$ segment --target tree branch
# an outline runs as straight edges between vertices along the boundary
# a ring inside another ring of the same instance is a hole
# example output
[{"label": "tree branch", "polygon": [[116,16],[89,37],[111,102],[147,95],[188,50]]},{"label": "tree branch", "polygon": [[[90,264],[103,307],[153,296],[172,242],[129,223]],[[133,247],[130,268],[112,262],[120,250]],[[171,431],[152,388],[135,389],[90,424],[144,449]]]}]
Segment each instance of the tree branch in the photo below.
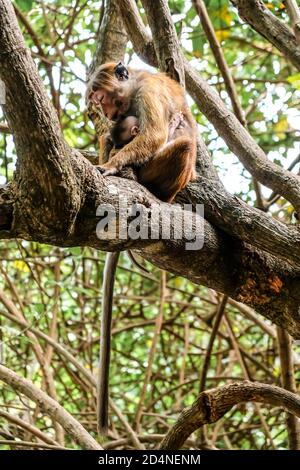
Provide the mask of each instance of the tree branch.
[{"label": "tree branch", "polygon": [[[280,362],[281,370],[281,383],[283,388],[297,395],[297,389],[295,381],[294,373],[293,354],[291,338],[289,334],[281,327],[277,327],[277,331],[279,351]],[[300,423],[298,418],[292,414],[287,413],[286,420],[288,434],[289,440],[289,446],[290,450],[300,450]]]},{"label": "tree branch", "polygon": [[85,449],[94,450],[101,450],[102,448],[89,434],[77,420],[76,420],[55,401],[37,387],[30,381],[19,376],[16,373],[0,364],[0,379],[9,385],[15,390],[23,394],[38,404],[38,406],[62,426],[73,439]]},{"label": "tree branch", "polygon": [[198,397],[191,407],[184,409],[180,415],[175,425],[170,429],[158,448],[166,450],[173,450],[180,449],[188,437],[197,429],[205,424],[213,423],[217,421],[229,411],[234,405],[250,401],[268,404],[275,406],[283,407],[288,411],[296,416],[300,417],[300,399],[297,395],[275,386],[245,381],[241,383],[235,383],[203,392]]},{"label": "tree branch", "polygon": [[226,59],[219,41],[216,35],[214,28],[207,11],[206,6],[203,0],[191,0],[200,18],[201,23],[204,30],[214,56],[224,81],[226,89],[231,101],[232,107],[236,116],[243,126],[247,125],[246,124],[244,113],[240,104],[238,96],[236,90],[235,84],[228,65]]},{"label": "tree branch", "polygon": [[97,67],[103,63],[113,61],[117,62],[123,58],[128,40],[122,18],[120,15],[118,7],[118,0],[107,0],[104,13],[101,23],[99,27],[97,45],[97,49],[93,59],[92,65],[89,72],[90,75]]},{"label": "tree branch", "polygon": [[276,17],[264,4],[262,0],[231,0],[232,4],[237,7],[240,17],[244,20],[256,31],[264,37],[280,51],[300,71],[300,48],[291,29]]},{"label": "tree branch", "polygon": [[286,6],[290,19],[292,23],[293,29],[297,42],[298,46],[300,46],[300,12],[299,7],[296,0],[285,0],[284,2]]},{"label": "tree branch", "polygon": [[[28,224],[32,218],[28,210],[38,206],[43,209],[43,216],[39,222],[41,226],[50,228],[55,224],[57,231],[64,232],[72,231],[75,218],[79,209],[80,201],[80,196],[70,158],[59,158],[63,155],[71,155],[71,150],[63,140],[57,116],[49,100],[29,51],[26,47],[21,33],[19,29],[11,2],[7,0],[3,0],[0,5],[0,75],[6,86],[6,114],[9,126],[13,131],[18,158],[18,164],[15,177],[20,195],[27,199],[27,206]],[[15,213],[21,209],[16,200]],[[49,199],[40,196],[47,195],[53,202],[49,205]],[[33,164],[36,169],[32,171]]]}]

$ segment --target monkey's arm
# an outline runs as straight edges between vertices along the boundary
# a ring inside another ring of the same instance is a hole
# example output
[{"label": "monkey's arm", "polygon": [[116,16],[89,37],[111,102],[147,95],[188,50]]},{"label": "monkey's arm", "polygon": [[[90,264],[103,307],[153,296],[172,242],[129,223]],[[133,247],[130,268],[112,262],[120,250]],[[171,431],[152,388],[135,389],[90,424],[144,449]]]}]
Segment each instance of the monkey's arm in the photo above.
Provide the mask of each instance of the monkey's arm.
[{"label": "monkey's arm", "polygon": [[164,131],[163,133],[161,129],[150,129],[150,130],[135,137],[133,141],[128,144],[107,162],[99,167],[100,171],[102,170],[104,176],[113,175],[119,172],[124,167],[133,164],[139,166],[145,164],[166,141],[167,137],[167,132]]},{"label": "monkey's arm", "polygon": [[109,160],[111,151],[112,151],[113,147],[113,143],[109,133],[108,133],[101,135],[98,140],[99,144],[99,165],[105,164]]}]

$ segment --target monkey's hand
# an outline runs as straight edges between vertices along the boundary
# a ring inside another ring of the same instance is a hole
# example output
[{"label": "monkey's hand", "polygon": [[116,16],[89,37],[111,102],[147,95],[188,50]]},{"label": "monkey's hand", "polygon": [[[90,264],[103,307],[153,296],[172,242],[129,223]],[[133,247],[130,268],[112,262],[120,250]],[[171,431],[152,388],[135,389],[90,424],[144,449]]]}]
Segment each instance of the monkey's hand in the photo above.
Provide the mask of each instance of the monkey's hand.
[{"label": "monkey's hand", "polygon": [[97,166],[98,171],[100,171],[103,175],[104,176],[109,176],[116,175],[119,171],[114,165],[111,161],[107,162],[107,163]]}]

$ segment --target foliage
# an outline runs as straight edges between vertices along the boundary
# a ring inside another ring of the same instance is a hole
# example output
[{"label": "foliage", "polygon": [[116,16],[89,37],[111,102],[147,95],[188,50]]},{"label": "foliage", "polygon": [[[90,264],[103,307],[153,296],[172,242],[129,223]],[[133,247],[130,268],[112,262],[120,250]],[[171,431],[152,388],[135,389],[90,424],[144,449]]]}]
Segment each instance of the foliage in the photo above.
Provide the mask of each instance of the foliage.
[{"label": "foliage", "polygon": [[[10,310],[2,299],[11,299],[16,309],[28,322],[60,343],[88,370],[96,375],[99,349],[99,323],[101,308],[101,289],[104,255],[89,248],[62,249],[26,242],[2,242],[0,246],[0,286],[1,294],[0,319],[1,361],[17,372],[45,389],[45,378],[34,348],[36,339],[28,336],[26,331],[4,316]],[[299,153],[299,131],[296,124],[299,117],[300,76],[272,45],[241,21],[232,5],[226,0],[206,0],[206,4],[215,30],[234,78],[239,98],[246,115],[249,131],[272,160],[286,168]],[[65,0],[49,1],[16,0],[15,4],[20,11],[20,25],[51,99],[57,110],[66,141],[74,147],[91,150],[95,148],[94,130],[86,114],[84,97],[86,74],[96,47],[95,39],[102,12],[102,2],[83,0],[69,2]],[[164,434],[176,419],[180,410],[193,402],[199,392],[199,380],[215,314],[220,298],[218,294],[177,277],[167,275],[167,296],[164,302],[163,324],[155,353],[150,382],[147,388],[139,434]],[[161,300],[159,287],[161,273],[150,266],[149,275],[139,271],[124,254],[118,269],[114,310],[111,370],[112,399],[133,424],[141,393]],[[278,384],[281,379],[275,328],[258,316],[256,321],[248,317],[239,306],[229,302],[212,351],[206,386],[212,387],[247,378],[267,383]],[[284,413],[280,409],[261,407],[265,425],[252,403],[236,407],[222,420],[206,429],[210,442],[218,448],[253,449],[288,448]],[[53,373],[58,401],[96,437],[95,404],[94,391],[74,366],[42,340],[38,340]],[[195,11],[190,2],[173,0],[169,4],[186,56],[208,82],[214,86],[230,108],[230,103],[223,81]],[[252,179],[191,101],[192,109],[222,178],[229,190],[251,204],[256,203]],[[53,423],[33,404],[0,383],[1,408],[30,421],[34,415],[35,424],[48,435],[55,437]],[[16,159],[11,136],[0,133],[0,184],[11,180]],[[0,415],[1,427],[0,433],[27,441],[33,437],[17,426],[9,423]],[[272,208],[273,215],[284,221],[290,221],[291,207],[280,199]],[[281,1],[270,1],[267,6],[283,21],[288,21]],[[113,417],[115,436],[126,434],[117,418]],[[36,35],[30,34],[21,18],[23,14],[30,23]],[[300,359],[295,350],[296,376],[300,377]],[[140,64],[128,45],[128,52],[133,64]],[[76,448],[74,443],[66,436],[65,447]]]}]

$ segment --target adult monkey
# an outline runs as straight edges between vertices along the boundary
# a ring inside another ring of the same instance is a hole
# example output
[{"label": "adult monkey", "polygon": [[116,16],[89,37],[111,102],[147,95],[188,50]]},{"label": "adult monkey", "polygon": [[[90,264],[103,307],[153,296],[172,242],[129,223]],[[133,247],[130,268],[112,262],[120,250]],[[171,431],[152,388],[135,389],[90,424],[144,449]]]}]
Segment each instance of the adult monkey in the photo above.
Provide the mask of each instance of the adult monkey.
[{"label": "adult monkey", "polygon": [[[139,123],[139,134],[130,142],[107,161],[101,161],[99,168],[105,176],[118,174],[125,167],[132,166],[137,168],[137,180],[163,201],[171,202],[179,191],[185,187],[188,182],[196,178],[195,166],[196,154],[196,129],[195,122],[186,102],[183,88],[176,82],[163,73],[156,74],[146,71],[127,69],[123,64],[108,63],[99,67],[92,76],[88,85],[87,94],[89,98],[95,105],[100,107],[107,118],[114,121],[119,117],[129,113],[137,116]],[[172,141],[168,143],[169,124],[172,118],[179,112],[182,116],[184,125],[175,133]],[[108,139],[104,139],[102,155],[107,155],[106,147]]]},{"label": "adult monkey", "polygon": [[[180,85],[165,74],[160,73],[154,74],[147,71],[140,71],[127,68],[121,63],[106,63],[99,67],[92,76],[87,86],[87,96],[97,107],[101,108],[105,116],[111,121],[115,121],[122,116],[129,115],[136,115],[139,123],[139,132],[136,137],[116,153],[111,153],[110,141],[107,135],[100,138],[100,163],[99,168],[104,176],[117,175],[123,168],[130,167],[136,168],[137,180],[163,201],[172,202],[178,192],[186,186],[188,182],[196,178],[195,164],[196,158],[196,125],[185,99],[184,90]],[[97,403],[98,429],[100,433],[106,433],[108,428],[108,390],[112,304],[114,279],[119,253],[111,253],[107,256],[103,278],[103,299],[101,328],[100,361],[98,377],[98,398]],[[178,114],[182,117],[179,126],[172,134],[172,139],[168,142],[170,124],[174,118]]]}]

